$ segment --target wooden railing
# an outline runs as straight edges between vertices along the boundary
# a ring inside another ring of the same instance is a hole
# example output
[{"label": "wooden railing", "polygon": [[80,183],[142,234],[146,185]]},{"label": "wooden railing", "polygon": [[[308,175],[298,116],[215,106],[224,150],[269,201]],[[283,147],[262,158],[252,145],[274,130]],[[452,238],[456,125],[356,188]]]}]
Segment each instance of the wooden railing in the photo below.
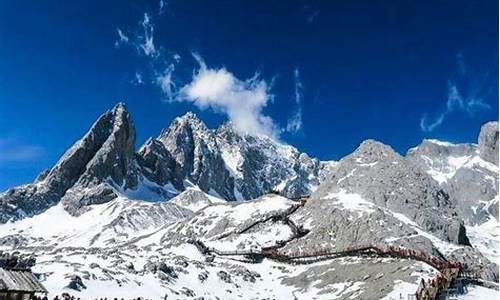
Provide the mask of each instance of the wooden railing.
[{"label": "wooden railing", "polygon": [[327,249],[322,249],[306,251],[299,251],[287,254],[280,251],[284,244],[279,244],[275,246],[258,249],[242,250],[225,251],[206,246],[200,241],[192,241],[202,253],[208,254],[211,253],[221,256],[246,256],[254,259],[265,258],[271,259],[286,263],[309,263],[324,260],[342,257],[351,256],[372,255],[382,257],[405,258],[423,262],[437,269],[439,273],[436,277],[430,278],[426,281],[422,280],[415,294],[408,295],[408,299],[425,300],[436,300],[442,292],[450,288],[453,283],[465,270],[463,265],[457,262],[449,261],[427,254],[422,251],[408,249],[396,246],[361,245],[356,247],[348,247],[342,250],[335,251]]}]

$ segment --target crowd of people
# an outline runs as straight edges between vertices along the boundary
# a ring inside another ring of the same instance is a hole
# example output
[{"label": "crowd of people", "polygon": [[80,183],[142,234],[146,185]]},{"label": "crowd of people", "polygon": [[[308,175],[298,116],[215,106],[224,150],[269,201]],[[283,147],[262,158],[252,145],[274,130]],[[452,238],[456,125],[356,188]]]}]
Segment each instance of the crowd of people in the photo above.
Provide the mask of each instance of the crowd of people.
[{"label": "crowd of people", "polygon": [[[63,293],[61,296],[57,295],[52,298],[52,300],[81,300],[81,298],[80,297],[76,297],[67,293]],[[48,300],[50,299],[46,296],[34,296],[29,299],[31,300]],[[124,300],[124,298],[109,298],[106,297],[102,298],[95,298],[95,300]],[[131,300],[151,300],[146,298],[140,297],[136,297],[138,298],[134,298]]]},{"label": "crowd of people", "polygon": [[408,258],[412,258],[418,260],[423,261],[431,265],[437,269],[441,271],[448,269],[464,269],[466,266],[460,262],[448,261],[443,260],[431,255],[430,255],[423,251],[415,250],[401,247],[397,246],[389,246],[386,248],[380,248],[376,247],[379,254],[387,254],[391,256]]}]

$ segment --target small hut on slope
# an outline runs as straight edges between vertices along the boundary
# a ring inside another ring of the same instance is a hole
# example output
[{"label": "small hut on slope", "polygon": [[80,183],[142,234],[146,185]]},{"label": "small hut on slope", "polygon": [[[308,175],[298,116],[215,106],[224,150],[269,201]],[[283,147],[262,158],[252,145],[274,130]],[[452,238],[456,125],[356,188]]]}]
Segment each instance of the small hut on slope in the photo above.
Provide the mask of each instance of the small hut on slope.
[{"label": "small hut on slope", "polygon": [[28,257],[22,257],[16,254],[0,253],[0,300],[26,300],[31,298],[36,294],[45,294],[48,292],[45,288],[39,281],[37,277],[30,271],[35,262],[34,258]]}]

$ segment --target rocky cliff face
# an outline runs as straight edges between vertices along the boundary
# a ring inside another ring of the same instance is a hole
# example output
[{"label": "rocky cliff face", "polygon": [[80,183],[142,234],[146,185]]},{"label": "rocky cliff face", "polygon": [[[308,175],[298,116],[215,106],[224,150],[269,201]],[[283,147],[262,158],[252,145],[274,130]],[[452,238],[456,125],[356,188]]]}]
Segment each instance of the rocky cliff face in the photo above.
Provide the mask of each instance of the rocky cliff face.
[{"label": "rocky cliff face", "polygon": [[489,122],[484,125],[481,128],[480,134],[478,140],[479,147],[479,151],[481,158],[498,166],[499,160],[498,161],[499,149],[498,147],[499,143],[498,141],[499,137],[499,126],[498,122]]},{"label": "rocky cliff face", "polygon": [[135,130],[132,122],[123,104],[118,104],[115,108],[105,113],[96,121],[88,132],[82,139],[78,141],[65,153],[51,170],[43,172],[34,183],[10,189],[0,197],[0,222],[5,222],[12,218],[16,219],[37,214],[58,203],[62,198],[68,210],[75,214],[86,204],[101,203],[114,197],[109,184],[116,184],[126,186],[134,186],[137,182],[135,175],[133,161],[133,147],[135,139]]},{"label": "rocky cliff face", "polygon": [[[67,190],[61,201],[66,209],[71,213],[77,215],[88,205],[104,203],[116,198],[115,188],[128,189],[136,187],[138,182],[138,174],[134,158],[135,134],[135,129],[129,114],[123,104],[118,104],[113,110],[102,116],[98,121],[104,118],[109,120],[98,134],[102,135],[98,138],[104,141],[95,153],[85,165],[83,171],[76,182],[71,188]],[[71,149],[85,149],[87,145],[82,145],[77,142]],[[91,130],[87,135],[93,135],[95,131]]]},{"label": "rocky cliff face", "polygon": [[253,199],[271,191],[276,191],[289,198],[297,198],[301,196],[308,195],[315,189],[324,178],[335,162],[322,162],[298,151],[293,147],[281,144],[265,137],[256,137],[248,135],[239,135],[229,123],[216,130],[216,135],[221,154],[235,181],[236,195],[237,199]]},{"label": "rocky cliff face", "polygon": [[235,200],[234,193],[234,182],[228,171],[220,154],[214,132],[208,129],[202,121],[197,118],[194,114],[189,113],[181,117],[175,119],[172,123],[169,128],[163,131],[157,139],[165,146],[165,148],[171,155],[175,162],[173,172],[176,179],[175,185],[177,189],[182,190],[186,187],[183,183],[186,179],[191,184],[197,185],[203,190],[207,192],[212,191],[223,198],[229,200]]},{"label": "rocky cliff face", "polygon": [[489,210],[494,211],[496,204],[491,202],[498,193],[498,122],[489,122],[482,127],[478,140],[478,144],[455,144],[431,140],[426,140],[418,146],[408,151],[407,159],[427,172],[449,194],[459,216],[464,220],[466,224],[475,225],[486,222],[491,216],[498,218],[497,214],[491,214]]},{"label": "rocky cliff face", "polygon": [[85,136],[74,144],[51,170],[42,172],[33,184],[13,188],[0,196],[0,222],[37,214],[61,201],[66,210],[75,215],[79,215],[90,205],[108,202],[120,195],[135,199],[162,201],[170,199],[189,187],[195,186],[205,192],[229,201],[251,199],[275,190],[291,198],[312,193],[333,163],[319,161],[299,152],[295,148],[278,143],[270,139],[238,135],[229,123],[216,130],[210,129],[192,113],[176,118],[168,128],[162,131],[158,138],[151,138],[135,153],[135,127],[125,105],[119,104],[99,118]]},{"label": "rocky cliff face", "polygon": [[237,133],[230,124],[226,124],[215,130],[208,129],[205,124],[191,112],[181,117],[175,119],[169,127],[162,132],[158,138],[148,140],[138,153],[138,159],[144,175],[151,181],[161,186],[169,183],[180,192],[193,185],[197,186],[203,191],[230,201],[253,199],[274,190],[290,198],[295,198],[309,194],[317,187],[331,167],[335,162],[324,162],[314,159],[290,146],[284,145],[265,137],[256,137]]},{"label": "rocky cliff face", "polygon": [[[355,151],[338,162],[322,162],[292,147],[267,138],[238,134],[229,123],[211,130],[191,112],[177,119],[156,138],[149,138],[136,153],[134,124],[124,105],[119,104],[99,118],[84,137],[73,145],[51,170],[41,172],[34,183],[11,189],[0,195],[0,248],[34,254],[41,258],[37,268],[44,273],[52,292],[61,292],[77,283],[81,298],[94,298],[93,290],[105,296],[163,298],[167,294],[175,298],[190,297],[249,298],[259,296],[281,299],[322,297],[326,294],[341,298],[388,299],[415,292],[422,279],[435,278],[439,271],[423,259],[380,256],[378,251],[353,253],[352,249],[366,246],[413,250],[435,258],[466,263],[469,271],[488,281],[498,281],[497,248],[498,208],[498,123],[489,123],[482,127],[477,144],[454,144],[433,140],[426,140],[403,157],[388,146],[373,140],[364,141]],[[204,243],[211,251],[202,250],[193,240]],[[299,201],[294,198],[310,194]]]},{"label": "rocky cliff face", "polygon": [[373,140],[367,140],[362,143],[356,151],[342,159],[336,167],[332,170],[331,177],[323,183],[313,195],[313,199],[320,199],[336,193],[343,192],[358,194],[367,200],[381,207],[385,207],[392,211],[403,214],[418,224],[427,231],[432,232],[444,239],[459,244],[469,244],[463,225],[456,215],[448,194],[423,170],[410,163],[403,157],[398,154],[388,146]]}]

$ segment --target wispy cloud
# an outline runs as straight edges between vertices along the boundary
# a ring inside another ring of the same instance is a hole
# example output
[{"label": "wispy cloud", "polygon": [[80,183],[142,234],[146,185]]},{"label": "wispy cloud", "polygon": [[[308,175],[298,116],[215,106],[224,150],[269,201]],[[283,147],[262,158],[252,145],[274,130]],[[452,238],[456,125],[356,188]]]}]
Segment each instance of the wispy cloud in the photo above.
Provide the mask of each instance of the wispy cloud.
[{"label": "wispy cloud", "polygon": [[148,13],[144,13],[143,19],[141,23],[142,29],[142,35],[138,37],[140,41],[139,46],[140,48],[146,56],[155,56],[156,54],[156,50],[154,42],[154,27],[152,23],[151,18]]},{"label": "wispy cloud", "polygon": [[0,138],[0,164],[12,163],[21,162],[28,162],[40,158],[43,153],[43,151],[41,147],[35,145],[31,145],[23,143],[15,139],[9,138]]},{"label": "wispy cloud", "polygon": [[300,73],[297,67],[294,71],[294,77],[295,89],[294,98],[297,108],[289,119],[287,123],[286,130],[292,133],[296,133],[300,131],[302,127],[302,93],[303,87],[302,83],[300,79]]},{"label": "wispy cloud", "polygon": [[176,86],[173,80],[173,73],[175,69],[175,65],[172,63],[160,74],[156,77],[156,81],[167,98],[165,99],[168,101],[173,101],[175,98],[176,90]]},{"label": "wispy cloud", "polygon": [[[471,117],[483,110],[491,109],[491,106],[485,102],[484,97],[485,93],[481,85],[476,85],[471,89],[467,89],[468,86],[464,84],[459,85],[457,80],[450,80],[448,83],[448,89],[446,105],[444,109],[431,118],[428,113],[424,113],[420,120],[420,127],[423,132],[430,132],[439,127],[445,120],[447,116],[455,112],[460,112],[465,113]],[[459,77],[466,80],[467,68],[462,54],[460,53],[456,56],[457,62],[457,66]]]},{"label": "wispy cloud", "polygon": [[165,10],[167,3],[166,1],[162,0],[160,0],[159,3],[159,8],[158,13],[159,15],[163,14],[163,13]]},{"label": "wispy cloud", "polygon": [[142,73],[138,72],[135,72],[135,76],[132,80],[132,83],[135,85],[143,85],[144,83],[143,77]]},{"label": "wispy cloud", "polygon": [[154,27],[151,16],[146,12],[144,14],[137,27],[132,30],[130,34],[126,34],[121,28],[117,28],[118,39],[115,42],[115,47],[118,48],[123,45],[128,45],[136,49],[137,52],[142,55],[148,56],[153,58],[157,56],[158,52],[154,42]]},{"label": "wispy cloud", "polygon": [[166,9],[167,1],[159,1],[159,10],[157,14],[152,14],[145,12],[135,28],[131,30],[129,35],[126,35],[124,31],[119,28],[117,29],[118,35],[118,40],[114,43],[118,49],[121,45],[128,45],[135,50],[138,55],[144,58],[144,67],[142,70],[135,72],[134,77],[129,80],[133,85],[140,85],[148,83],[153,83],[158,85],[167,96],[167,100],[171,100],[174,96],[174,87],[173,74],[175,67],[181,60],[181,56],[176,53],[171,53],[163,47],[158,47],[155,42],[154,31],[155,33],[154,19],[160,16],[162,12]]},{"label": "wispy cloud", "polygon": [[263,109],[272,99],[272,95],[270,95],[267,83],[263,80],[259,79],[259,74],[245,80],[241,80],[237,78],[230,72],[224,68],[220,68],[216,69],[208,67],[200,56],[194,54],[195,59],[199,62],[199,68],[193,77],[191,82],[183,87],[180,91],[178,101],[187,101],[192,103],[201,109],[211,109],[220,113],[226,114],[234,126],[236,130],[246,134],[257,135],[264,135],[272,138],[277,139],[279,135],[279,130],[272,119],[263,113]]},{"label": "wispy cloud", "polygon": [[117,28],[118,39],[119,40],[115,41],[115,46],[118,47],[123,44],[127,44],[129,41],[129,37],[119,28]]},{"label": "wispy cloud", "polygon": [[309,24],[313,23],[318,17],[320,12],[318,11],[320,10],[316,10],[314,11],[307,16],[306,19]]}]

